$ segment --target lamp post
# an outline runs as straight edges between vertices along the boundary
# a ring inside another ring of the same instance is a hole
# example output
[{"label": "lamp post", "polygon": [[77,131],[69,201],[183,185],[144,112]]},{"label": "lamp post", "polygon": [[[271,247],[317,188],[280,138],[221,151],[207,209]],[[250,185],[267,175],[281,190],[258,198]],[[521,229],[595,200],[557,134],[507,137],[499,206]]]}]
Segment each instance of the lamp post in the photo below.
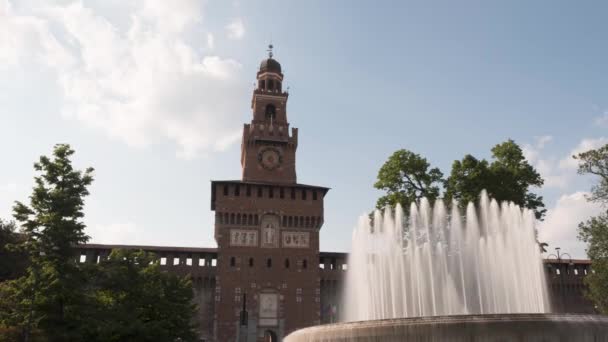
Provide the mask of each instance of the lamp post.
[{"label": "lamp post", "polygon": [[551,254],[547,256],[547,260],[553,257],[557,260],[559,273],[558,275],[560,280],[560,299],[562,310],[566,311],[565,310],[565,298],[564,277],[564,273],[562,270],[562,257],[567,255],[569,261],[565,268],[565,273],[568,274],[568,266],[573,264],[572,259],[569,253],[560,253],[561,249],[560,247],[555,247],[556,254]]}]

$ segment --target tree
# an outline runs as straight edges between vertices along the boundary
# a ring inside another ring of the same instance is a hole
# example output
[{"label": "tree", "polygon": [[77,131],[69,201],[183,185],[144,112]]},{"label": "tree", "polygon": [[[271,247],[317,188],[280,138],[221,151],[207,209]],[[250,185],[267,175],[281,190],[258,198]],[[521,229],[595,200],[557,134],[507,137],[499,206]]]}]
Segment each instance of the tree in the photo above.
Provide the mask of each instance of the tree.
[{"label": "tree", "polygon": [[389,206],[393,207],[399,203],[405,208],[420,198],[425,197],[430,201],[434,201],[440,194],[440,186],[443,181],[443,173],[437,168],[430,168],[429,162],[424,158],[419,155],[405,149],[401,149],[393,153],[380,169],[374,187],[378,189],[386,191],[387,194],[378,199],[376,206],[379,209]]},{"label": "tree", "polygon": [[192,324],[196,308],[192,302],[193,292],[190,280],[160,271],[158,259],[152,254],[143,251],[125,250],[113,250],[107,260],[101,261],[95,282],[94,293],[96,310],[95,319],[91,320],[88,330],[96,341],[125,341],[129,340],[146,341],[196,341],[196,333]]},{"label": "tree", "polygon": [[20,242],[20,236],[16,231],[16,223],[11,221],[7,222],[0,219],[0,282],[6,280],[18,278],[25,273],[27,262],[27,256],[15,250],[15,246]]},{"label": "tree", "polygon": [[608,314],[608,212],[602,215],[591,218],[587,221],[579,224],[578,233],[579,231],[579,239],[588,244],[587,253],[592,262],[593,272],[587,275],[584,279],[585,284],[588,286],[587,297],[593,301],[600,312],[604,314]]},{"label": "tree", "polygon": [[[86,242],[88,238],[84,232],[83,213],[84,197],[88,195],[88,187],[93,180],[91,167],[82,172],[73,169],[70,158],[74,153],[69,145],[59,144],[54,147],[53,158],[42,156],[34,165],[34,169],[38,172],[29,205],[17,201],[13,209],[15,219],[21,224],[23,239],[19,246],[20,251],[26,254],[30,262],[26,275],[10,283],[3,291],[11,296],[4,300],[19,303],[11,311],[0,314],[4,324],[23,326],[25,337],[29,336],[31,326],[37,326],[53,341],[64,341],[79,340],[78,329],[84,318],[83,310],[87,308],[86,287],[87,274],[76,260],[76,251],[75,246]],[[2,307],[7,311],[11,308]]]},{"label": "tree", "polygon": [[490,164],[487,160],[479,160],[470,155],[466,155],[461,161],[454,161],[451,173],[446,182],[446,193],[445,198],[448,200],[455,199],[465,206],[469,201],[478,202],[481,190],[486,189],[490,197],[500,202],[505,201],[510,201],[522,207],[533,210],[538,219],[542,219],[546,211],[542,197],[530,192],[530,187],[541,187],[544,183],[542,177],[526,160],[520,147],[512,139],[491,148],[493,160]]},{"label": "tree", "polygon": [[[604,314],[608,314],[608,211],[579,224],[578,231],[580,240],[588,244],[587,253],[592,262],[593,272],[585,277],[584,281],[588,287],[587,296],[595,303],[598,310]],[[579,164],[578,173],[584,175],[589,174],[599,177],[599,182],[592,187],[592,191],[589,201],[599,202],[604,204],[608,204],[608,143],[602,147],[597,149],[578,154],[574,158],[579,160]]]},{"label": "tree", "polygon": [[579,160],[579,164],[578,173],[583,175],[588,174],[594,175],[600,178],[598,183],[592,187],[592,193],[590,200],[599,202],[608,203],[608,143],[602,147],[595,150],[591,150],[572,157]]},{"label": "tree", "polygon": [[492,177],[487,160],[479,160],[468,154],[460,161],[453,161],[451,174],[446,181],[446,190],[445,197],[447,201],[455,200],[464,205],[470,202],[476,202],[482,190],[487,189],[491,186]]},{"label": "tree", "polygon": [[[78,262],[76,246],[87,242],[88,238],[84,232],[83,213],[84,199],[89,193],[87,188],[93,180],[92,167],[82,171],[73,169],[70,158],[75,152],[67,145],[55,145],[52,158],[42,156],[34,166],[38,174],[35,178],[35,185],[28,205],[18,202],[14,207],[14,216],[22,228],[16,245],[30,262],[24,276],[0,283],[0,341],[179,341],[193,341],[196,335],[192,325],[195,307],[192,303],[193,294],[190,280],[162,272],[154,255],[139,251],[114,251],[109,258],[98,264]],[[8,236],[13,236],[14,227],[2,228],[0,233],[9,232]]]}]

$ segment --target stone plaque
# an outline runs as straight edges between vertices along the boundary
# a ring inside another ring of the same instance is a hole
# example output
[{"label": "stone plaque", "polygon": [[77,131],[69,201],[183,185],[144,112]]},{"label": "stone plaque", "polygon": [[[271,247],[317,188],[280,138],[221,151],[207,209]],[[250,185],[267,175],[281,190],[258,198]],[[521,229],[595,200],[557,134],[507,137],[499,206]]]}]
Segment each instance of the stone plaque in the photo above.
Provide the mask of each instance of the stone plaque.
[{"label": "stone plaque", "polygon": [[249,230],[235,229],[230,229],[230,246],[241,246],[256,247],[258,244],[258,231]]},{"label": "stone plaque", "polygon": [[309,248],[309,243],[310,237],[309,232],[291,232],[284,231],[282,234],[282,246],[290,248]]},{"label": "stone plaque", "polygon": [[274,293],[259,293],[259,324],[268,326],[272,325],[276,325],[277,321],[278,313],[278,294]]}]

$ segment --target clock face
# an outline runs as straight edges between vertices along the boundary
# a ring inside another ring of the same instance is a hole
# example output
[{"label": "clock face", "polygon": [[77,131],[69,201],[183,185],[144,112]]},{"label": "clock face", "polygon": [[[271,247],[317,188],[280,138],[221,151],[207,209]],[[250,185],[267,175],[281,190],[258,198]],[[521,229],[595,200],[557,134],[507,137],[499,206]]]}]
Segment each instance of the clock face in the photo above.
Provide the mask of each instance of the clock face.
[{"label": "clock face", "polygon": [[282,157],[279,150],[275,148],[271,147],[267,147],[260,150],[258,154],[258,161],[262,167],[268,170],[273,170],[280,166],[282,162]]}]

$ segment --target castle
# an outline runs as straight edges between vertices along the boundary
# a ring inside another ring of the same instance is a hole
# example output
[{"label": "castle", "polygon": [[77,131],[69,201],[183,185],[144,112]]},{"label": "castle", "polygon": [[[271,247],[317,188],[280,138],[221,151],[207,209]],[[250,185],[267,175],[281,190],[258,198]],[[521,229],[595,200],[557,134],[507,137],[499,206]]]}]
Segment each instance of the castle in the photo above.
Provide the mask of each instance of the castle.
[{"label": "castle", "polygon": [[[257,76],[257,85],[252,97],[252,120],[243,127],[241,151],[242,180],[211,180],[211,208],[215,213],[215,238],[218,248],[105,245],[89,244],[80,246],[81,262],[97,262],[115,248],[142,249],[156,253],[164,270],[192,277],[196,303],[198,307],[197,323],[202,341],[228,342],[279,341],[290,332],[308,326],[335,322],[340,312],[340,298],[347,262],[347,253],[319,252],[319,233],[324,221],[324,199],[330,188],[297,183],[296,168],[296,153],[298,145],[298,128],[291,128],[287,116],[287,103],[289,95],[282,87],[284,77],[280,64],[271,54],[261,62]],[[593,305],[583,297],[584,286],[582,279],[591,269],[588,260],[545,260],[546,271],[554,312],[593,313]]]}]

